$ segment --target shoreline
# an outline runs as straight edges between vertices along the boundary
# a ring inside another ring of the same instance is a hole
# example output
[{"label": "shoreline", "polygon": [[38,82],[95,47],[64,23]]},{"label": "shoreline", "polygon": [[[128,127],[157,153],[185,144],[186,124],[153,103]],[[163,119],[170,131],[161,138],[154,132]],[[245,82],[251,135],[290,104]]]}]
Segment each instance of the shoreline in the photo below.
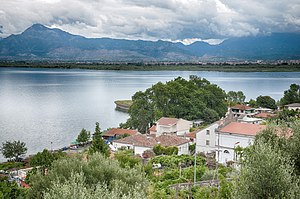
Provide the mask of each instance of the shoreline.
[{"label": "shoreline", "polygon": [[172,64],[165,65],[163,64],[131,64],[127,63],[121,64],[99,64],[95,63],[91,64],[87,63],[54,63],[34,62],[30,63],[26,62],[0,62],[0,68],[37,68],[60,69],[76,69],[93,70],[97,70],[128,71],[203,71],[226,72],[300,72],[300,64],[238,64],[234,65],[220,64],[200,65],[202,64],[178,64],[180,65]]}]

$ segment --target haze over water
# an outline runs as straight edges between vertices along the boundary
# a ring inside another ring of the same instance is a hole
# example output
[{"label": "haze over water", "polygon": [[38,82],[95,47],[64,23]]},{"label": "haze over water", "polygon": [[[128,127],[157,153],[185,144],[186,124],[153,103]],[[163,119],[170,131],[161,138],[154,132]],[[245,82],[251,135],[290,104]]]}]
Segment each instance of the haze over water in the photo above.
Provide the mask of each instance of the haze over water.
[{"label": "haze over water", "polygon": [[[105,129],[111,127],[117,127],[121,122],[125,122],[128,116],[126,113],[115,111],[115,106],[114,101],[120,99],[129,99],[136,91],[143,90],[160,81],[165,82],[171,80],[179,76],[187,78],[191,75],[197,75],[205,78],[218,85],[227,92],[231,90],[237,91],[242,90],[246,96],[248,101],[251,98],[255,99],[258,95],[269,95],[278,101],[283,95],[283,91],[288,89],[290,84],[295,83],[300,84],[300,72],[212,72],[190,71],[102,71],[80,70],[44,69],[0,68],[0,141],[1,143],[7,140],[20,140],[25,142],[28,148],[28,154],[36,153],[46,148],[50,149],[53,141],[52,148],[54,149],[69,145],[70,142],[74,140],[83,127],[93,132],[96,120],[100,123],[100,128]],[[0,157],[0,161],[5,159]]]}]

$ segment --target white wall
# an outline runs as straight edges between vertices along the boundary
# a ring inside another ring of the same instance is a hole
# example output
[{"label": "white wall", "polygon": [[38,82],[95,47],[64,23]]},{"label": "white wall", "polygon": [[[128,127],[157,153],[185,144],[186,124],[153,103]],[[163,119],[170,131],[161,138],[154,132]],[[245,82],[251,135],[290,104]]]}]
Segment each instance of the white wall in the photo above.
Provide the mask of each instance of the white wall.
[{"label": "white wall", "polygon": [[[196,133],[196,151],[197,153],[202,152],[206,153],[208,152],[212,152],[216,150],[216,129],[217,129],[219,125],[216,123],[213,124],[200,131]],[[206,140],[208,140],[209,141],[209,145],[206,145]],[[207,130],[209,130],[209,135],[207,135]]]},{"label": "white wall", "polygon": [[149,147],[135,146],[134,147],[134,154],[137,155],[142,155],[144,151],[151,149],[153,149]]},{"label": "white wall", "polygon": [[[254,139],[255,137],[254,136],[240,135],[236,134],[220,133],[217,132],[216,137],[217,142],[216,145],[216,160],[224,164],[228,161],[233,161],[234,159],[234,148],[237,146],[246,147],[252,144],[253,144]],[[226,150],[230,153],[224,153],[224,152]],[[218,145],[219,143],[219,147]]]},{"label": "white wall", "polygon": [[184,143],[186,144],[179,145],[177,146],[178,150],[178,155],[187,154],[189,154],[189,143]]},{"label": "white wall", "polygon": [[179,119],[176,126],[176,131],[178,136],[182,136],[188,133],[189,133],[189,131],[192,126],[192,122],[182,119]]}]

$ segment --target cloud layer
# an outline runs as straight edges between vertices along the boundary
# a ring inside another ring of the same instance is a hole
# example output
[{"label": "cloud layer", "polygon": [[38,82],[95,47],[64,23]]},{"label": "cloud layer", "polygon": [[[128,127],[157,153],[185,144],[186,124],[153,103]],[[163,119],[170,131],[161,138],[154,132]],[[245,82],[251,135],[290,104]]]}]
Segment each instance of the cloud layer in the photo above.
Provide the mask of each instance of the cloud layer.
[{"label": "cloud layer", "polygon": [[40,23],[50,27],[56,27],[75,34],[79,34],[88,37],[103,37],[136,39],[155,40],[159,39],[168,40],[200,39],[202,40],[255,35],[262,33],[277,32],[300,32],[300,0],[281,1],[275,0],[254,0],[250,1],[242,0],[151,0],[144,1],[138,0],[30,0],[0,0],[0,37],[5,37],[11,34],[16,34],[22,32],[28,27],[35,23]]}]

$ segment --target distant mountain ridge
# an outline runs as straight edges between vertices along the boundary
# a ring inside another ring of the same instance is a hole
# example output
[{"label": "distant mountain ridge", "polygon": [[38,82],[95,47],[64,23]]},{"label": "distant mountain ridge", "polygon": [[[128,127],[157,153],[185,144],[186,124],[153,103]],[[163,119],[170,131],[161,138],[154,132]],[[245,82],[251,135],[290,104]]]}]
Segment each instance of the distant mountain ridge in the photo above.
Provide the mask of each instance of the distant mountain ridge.
[{"label": "distant mountain ridge", "polygon": [[257,60],[300,59],[300,34],[296,33],[274,33],[270,35],[264,36],[233,38],[228,39],[218,45],[210,45],[207,43],[199,41],[189,45],[184,45],[181,43],[174,43],[166,41],[154,41],[133,40],[102,38],[87,38],[78,35],[74,35],[59,29],[51,29],[39,24],[34,24],[19,35],[11,35],[6,38],[0,39],[0,59],[25,60],[70,60],[93,61],[177,61],[226,60]]}]

